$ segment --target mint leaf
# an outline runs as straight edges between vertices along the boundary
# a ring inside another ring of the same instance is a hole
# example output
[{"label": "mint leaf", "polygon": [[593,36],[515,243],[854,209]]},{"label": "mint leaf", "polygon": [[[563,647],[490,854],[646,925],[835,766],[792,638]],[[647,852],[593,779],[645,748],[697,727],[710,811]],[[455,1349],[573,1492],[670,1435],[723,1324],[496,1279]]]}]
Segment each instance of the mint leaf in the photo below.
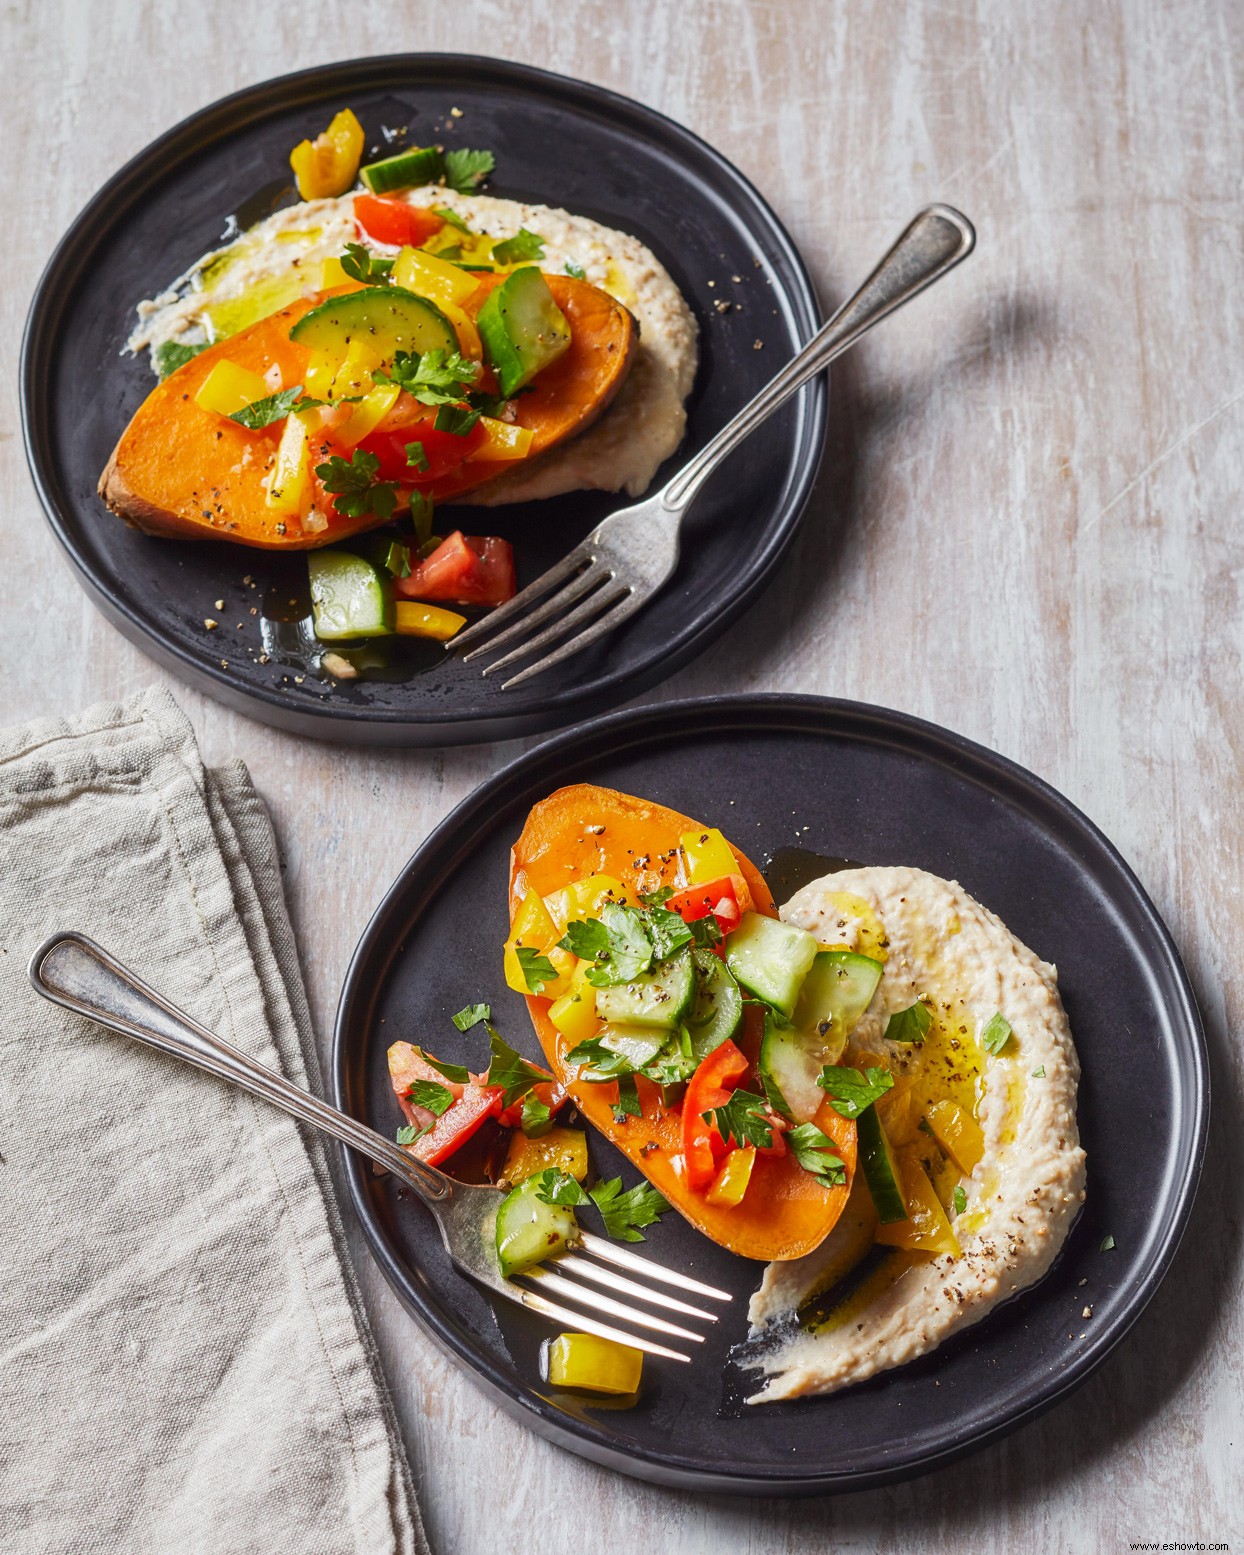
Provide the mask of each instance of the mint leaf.
[{"label": "mint leaf", "polygon": [[528,991],[535,996],[541,994],[546,984],[555,981],[558,973],[546,956],[531,947],[517,946],[516,954]]},{"label": "mint leaf", "polygon": [[438,407],[434,422],[434,430],[464,437],[472,431],[480,418],[480,411],[456,404],[444,404]]},{"label": "mint leaf", "polygon": [[894,1084],[893,1077],[887,1070],[869,1067],[864,1074],[852,1067],[826,1066],[817,1081],[818,1085],[827,1092],[832,1106],[839,1114],[852,1120],[857,1118]]},{"label": "mint leaf", "polygon": [[632,1074],[620,1078],[618,1082],[618,1101],[611,1106],[614,1121],[620,1124],[629,1116],[642,1117],[642,1110],[635,1080]]},{"label": "mint leaf", "polygon": [[334,495],[336,509],[346,516],[357,517],[372,513],[384,520],[392,515],[396,502],[396,485],[376,481],[380,461],[377,456],[361,448],[355,448],[349,461],[335,454],[325,463],[316,466],[316,471],[326,491]]},{"label": "mint leaf", "polygon": [[530,1138],[540,1137],[552,1128],[552,1113],[550,1107],[545,1104],[531,1090],[523,1100],[521,1116],[521,1127],[523,1134]]},{"label": "mint leaf", "polygon": [[422,441],[413,441],[406,444],[405,448],[407,465],[422,473],[428,471],[429,463]]},{"label": "mint leaf", "polygon": [[547,1081],[550,1077],[546,1072],[531,1065],[506,1043],[494,1027],[488,1026],[491,1058],[484,1084],[489,1087],[500,1087],[502,1091],[502,1111],[529,1092],[535,1084]]},{"label": "mint leaf", "polygon": [[692,931],[679,914],[658,905],[648,911],[646,927],[652,944],[654,960],[666,960],[683,946],[690,943],[693,938]]},{"label": "mint leaf", "polygon": [[999,1011],[994,1013],[982,1030],[980,1040],[984,1049],[992,1055],[998,1055],[1006,1045],[1012,1034],[1012,1028]]},{"label": "mint leaf", "polygon": [[917,1002],[909,1007],[890,1015],[883,1033],[886,1040],[917,1045],[922,1043],[932,1023],[931,1013],[923,1003]]},{"label": "mint leaf", "polygon": [[444,153],[445,183],[454,191],[466,194],[478,187],[495,169],[495,157],[491,151],[461,148]]},{"label": "mint leaf", "polygon": [[302,384],[250,403],[231,415],[230,419],[250,430],[258,430],[285,419],[302,392]]},{"label": "mint leaf", "polygon": [[518,234],[511,238],[493,245],[492,256],[499,263],[507,265],[539,260],[544,257],[544,240],[537,234],[521,226]]},{"label": "mint leaf", "polygon": [[739,1146],[750,1144],[767,1149],[772,1143],[773,1124],[767,1113],[767,1103],[764,1097],[739,1088],[734,1091],[726,1104],[701,1115],[704,1119],[715,1125],[722,1138],[728,1143],[732,1140]]},{"label": "mint leaf", "polygon": [[408,1088],[406,1096],[414,1105],[431,1112],[437,1117],[443,1115],[453,1104],[455,1099],[453,1093],[446,1087],[434,1081],[416,1080]]},{"label": "mint leaf", "polygon": [[567,1173],[556,1168],[547,1168],[537,1175],[536,1196],[546,1204],[573,1207],[587,1205],[590,1201],[588,1195],[577,1181]]},{"label": "mint leaf", "polygon": [[633,1242],[645,1240],[639,1228],[655,1223],[670,1207],[667,1200],[656,1190],[646,1183],[638,1184],[625,1193],[621,1192],[621,1178],[616,1178],[596,1185],[590,1191],[590,1197],[600,1212],[607,1234],[614,1239]]},{"label": "mint leaf", "polygon": [[567,275],[573,278],[581,280],[585,280],[585,270],[581,265],[574,261],[568,261],[565,263],[564,270]]},{"label": "mint leaf", "polygon": [[459,1031],[465,1032],[481,1022],[488,1022],[491,1018],[491,1009],[488,1003],[476,1003],[465,1007],[450,1018]]},{"label": "mint leaf", "polygon": [[194,345],[188,345],[173,341],[165,341],[153,347],[150,354],[152,367],[162,381],[200,353],[208,348],[207,342]]},{"label": "mint leaf", "polygon": [[843,1186],[847,1183],[845,1163],[834,1153],[837,1148],[834,1142],[812,1123],[806,1122],[786,1132],[783,1138],[801,1166],[829,1186]]},{"label": "mint leaf", "polygon": [[966,1193],[962,1185],[956,1184],[953,1190],[952,1197],[952,1203],[955,1214],[959,1215],[963,1214],[966,1208],[967,1200]]}]

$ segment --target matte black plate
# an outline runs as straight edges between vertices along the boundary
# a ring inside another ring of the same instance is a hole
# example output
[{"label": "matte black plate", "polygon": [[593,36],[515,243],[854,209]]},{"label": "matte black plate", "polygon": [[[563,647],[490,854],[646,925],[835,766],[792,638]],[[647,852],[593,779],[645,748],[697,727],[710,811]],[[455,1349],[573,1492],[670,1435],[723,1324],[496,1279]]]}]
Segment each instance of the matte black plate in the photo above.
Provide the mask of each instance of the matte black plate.
[{"label": "matte black plate", "polygon": [[[791,846],[870,864],[911,864],[957,879],[1039,954],[1055,963],[1083,1067],[1078,1119],[1088,1156],[1088,1202],[1048,1278],[924,1359],[832,1397],[739,1410],[722,1384],[726,1349],[745,1335],[745,1306],[762,1268],[713,1246],[672,1213],[648,1237],[655,1257],[736,1293],[731,1315],[692,1366],[648,1362],[642,1402],[630,1412],[580,1405],[540,1384],[536,1354],[550,1326],[503,1301],[497,1311],[449,1266],[427,1211],[353,1158],[346,1163],[351,1194],[375,1256],[404,1303],[497,1401],[546,1436],[595,1461],[664,1485],[761,1495],[821,1493],[879,1485],[946,1463],[1033,1418],[1084,1380],[1117,1344],[1153,1294],[1174,1253],[1195,1193],[1207,1125],[1208,1085],[1204,1038],[1188,981],[1166,929],[1126,863],[1085,817],[1033,775],[969,741],[896,712],[819,698],[745,697],[680,703],[612,715],[543,744],[476,791],[425,842],[400,875],[363,935],[343,989],[334,1042],[336,1103],[387,1132],[402,1121],[386,1079],[385,1048],[392,1039],[420,1040],[449,1060],[480,1059],[480,1039],[458,1035],[448,1016],[467,1002],[486,998],[515,1046],[537,1052],[523,1001],[501,982],[509,852],[531,804],[564,783],[590,780],[647,797],[720,827],[758,863]],[[591,1134],[594,1169],[634,1181],[635,1171],[613,1147]],[[1137,1119],[1143,1119],[1145,1171],[1136,1171]]]},{"label": "matte black plate", "polygon": [[[32,306],[23,350],[22,401],[27,453],[43,505],[88,594],[121,631],[193,686],[253,716],[295,732],[355,743],[438,745],[515,737],[563,725],[649,688],[691,659],[735,619],[768,579],[792,537],[820,462],[826,413],[825,384],[810,385],[708,485],[685,523],[683,561],[664,593],[602,645],[513,692],[428,645],[398,645],[410,672],[397,681],[334,684],[257,661],[258,634],[248,609],[261,597],[242,578],[305,578],[305,565],[229,544],[160,541],[131,532],[103,508],[94,489],[113,445],[154,382],[146,362],[121,354],[140,300],[153,295],[221,240],[226,220],[264,189],[289,181],[288,151],[345,104],[355,108],[372,143],[383,126],[410,125],[413,138],[494,149],[498,168],[488,192],[568,208],[639,236],[660,257],[699,316],[702,361],[690,404],[687,439],[658,479],[664,479],[715,433],[811,335],[820,317],[807,273],[787,234],[751,184],[703,142],[661,115],[607,91],[529,68],[476,57],[421,54],[350,62],[291,75],[227,97],[162,136],[116,175],[79,216],[45,270]],[[552,501],[493,510],[459,509],[460,523],[514,540],[521,585],[559,559],[625,497],[575,493]]]}]

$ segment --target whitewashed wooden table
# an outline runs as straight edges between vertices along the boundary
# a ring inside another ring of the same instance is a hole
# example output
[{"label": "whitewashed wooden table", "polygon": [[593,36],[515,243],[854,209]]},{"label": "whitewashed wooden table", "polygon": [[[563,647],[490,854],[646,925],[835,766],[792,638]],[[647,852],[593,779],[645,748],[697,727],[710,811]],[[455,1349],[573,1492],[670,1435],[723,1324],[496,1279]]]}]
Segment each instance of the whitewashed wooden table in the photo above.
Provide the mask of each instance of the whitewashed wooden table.
[{"label": "whitewashed wooden table", "polygon": [[[803,1503],[713,1501],[644,1487],[563,1454],[497,1413],[408,1320],[356,1241],[357,1259],[437,1552],[458,1555],[524,1533],[547,1555],[580,1550],[588,1507],[593,1544],[624,1552],[1115,1551],[1141,1540],[1244,1540],[1244,1338],[1240,1300],[1242,1161],[1244,630],[1244,10],[1236,0],[945,4],[706,0],[434,6],[44,0],[0,17],[8,190],[0,312],[1,719],[72,710],[165,677],[85,601],[39,513],[21,453],[15,371],[25,306],[52,244],[105,177],[168,125],[228,90],[335,57],[416,49],[487,51],[607,84],[664,111],[704,136],[760,184],[804,251],[827,304],[845,294],[919,205],[942,198],[965,209],[979,226],[979,251],[960,272],[869,339],[835,370],[826,468],[780,582],[782,610],[762,599],[725,642],[653,695],[662,698],[739,689],[820,692],[890,705],[942,723],[1027,765],[1088,811],[1137,869],[1181,945],[1210,1030],[1215,1098],[1205,1182],[1175,1269],[1125,1345],[1077,1396],[1031,1427],[952,1469],[888,1491]],[[319,1034],[326,1047],[338,987],[355,940],[406,851],[519,745],[429,753],[357,752],[281,736],[176,686],[210,761],[244,757],[275,816]]]}]

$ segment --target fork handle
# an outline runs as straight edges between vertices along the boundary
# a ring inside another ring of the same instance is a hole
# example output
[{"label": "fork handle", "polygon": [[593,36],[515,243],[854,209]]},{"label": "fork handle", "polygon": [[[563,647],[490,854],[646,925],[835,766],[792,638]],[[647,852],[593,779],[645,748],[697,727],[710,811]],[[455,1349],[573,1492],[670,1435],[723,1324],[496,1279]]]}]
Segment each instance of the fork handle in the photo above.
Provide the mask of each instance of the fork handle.
[{"label": "fork handle", "polygon": [[452,1180],[416,1159],[392,1141],[305,1090],[212,1033],[176,1007],[87,937],[71,931],[54,934],[36,950],[29,965],[30,979],[37,992],[50,1001],[187,1062],[278,1107],[299,1120],[356,1149],[393,1172],[429,1204],[441,1203],[452,1195]]},{"label": "fork handle", "polygon": [[787,365],[669,482],[660,495],[663,505],[681,516],[708,477],[734,448],[806,383],[861,337],[867,330],[936,281],[971,253],[976,236],[970,220],[949,206],[932,205],[918,214],[863,284]]}]

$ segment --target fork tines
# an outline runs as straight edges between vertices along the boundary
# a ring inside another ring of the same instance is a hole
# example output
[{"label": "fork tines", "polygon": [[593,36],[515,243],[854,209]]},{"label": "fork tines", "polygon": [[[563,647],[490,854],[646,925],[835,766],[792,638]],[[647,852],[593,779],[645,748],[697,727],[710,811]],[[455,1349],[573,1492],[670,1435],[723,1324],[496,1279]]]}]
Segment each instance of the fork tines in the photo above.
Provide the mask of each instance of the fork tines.
[{"label": "fork tines", "polygon": [[[672,1271],[626,1251],[591,1233],[584,1233],[577,1249],[526,1271],[520,1278],[534,1282],[536,1290],[522,1288],[522,1303],[550,1318],[578,1325],[581,1330],[666,1358],[689,1361],[691,1356],[653,1340],[612,1326],[591,1314],[599,1312],[644,1329],[692,1343],[702,1343],[704,1335],[592,1288],[597,1285],[644,1302],[665,1312],[710,1323],[716,1322],[718,1315],[616,1272],[620,1269],[710,1300],[730,1301],[730,1294]],[[578,1312],[550,1299],[550,1295],[580,1304],[588,1310]]]}]

